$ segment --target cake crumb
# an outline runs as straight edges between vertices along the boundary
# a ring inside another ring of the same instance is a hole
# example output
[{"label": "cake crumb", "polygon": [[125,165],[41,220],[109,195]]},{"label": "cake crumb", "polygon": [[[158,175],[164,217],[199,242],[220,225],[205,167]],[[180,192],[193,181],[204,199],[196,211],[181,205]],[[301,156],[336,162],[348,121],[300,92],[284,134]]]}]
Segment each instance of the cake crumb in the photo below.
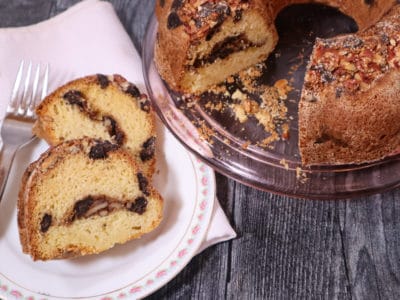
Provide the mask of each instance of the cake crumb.
[{"label": "cake crumb", "polygon": [[309,179],[307,176],[306,172],[303,171],[300,167],[296,167],[296,179],[301,183],[305,184]]},{"label": "cake crumb", "polygon": [[276,88],[280,98],[283,99],[287,99],[288,93],[294,89],[289,85],[289,84],[288,80],[284,79],[279,79],[281,80],[276,81],[274,85],[275,89]]},{"label": "cake crumb", "polygon": [[289,170],[289,165],[285,159],[281,159],[279,163],[284,166],[285,169],[288,170]]}]

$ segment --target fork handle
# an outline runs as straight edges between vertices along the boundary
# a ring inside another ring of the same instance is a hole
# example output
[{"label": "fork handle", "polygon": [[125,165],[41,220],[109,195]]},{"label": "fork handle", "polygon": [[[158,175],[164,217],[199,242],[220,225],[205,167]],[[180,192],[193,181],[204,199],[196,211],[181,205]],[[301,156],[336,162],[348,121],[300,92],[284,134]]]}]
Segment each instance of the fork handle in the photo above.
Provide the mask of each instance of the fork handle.
[{"label": "fork handle", "polygon": [[12,163],[14,159],[16,151],[18,150],[19,146],[17,145],[11,145],[3,144],[3,147],[1,152],[0,169],[0,202],[3,197],[4,192],[5,188],[9,175]]}]

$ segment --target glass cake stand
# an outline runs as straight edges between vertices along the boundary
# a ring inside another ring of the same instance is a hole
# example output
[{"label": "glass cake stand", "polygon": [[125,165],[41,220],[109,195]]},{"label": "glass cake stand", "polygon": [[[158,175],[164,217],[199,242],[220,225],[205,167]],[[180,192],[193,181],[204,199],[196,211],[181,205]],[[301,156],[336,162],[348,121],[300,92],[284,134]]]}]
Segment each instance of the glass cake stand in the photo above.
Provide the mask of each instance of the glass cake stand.
[{"label": "glass cake stand", "polygon": [[400,154],[371,164],[353,165],[302,167],[298,150],[297,106],[306,65],[315,37],[328,37],[343,33],[353,32],[357,30],[357,26],[352,20],[333,9],[324,6],[296,5],[284,10],[278,17],[276,23],[280,38],[279,44],[266,63],[268,69],[263,76],[264,83],[270,84],[279,79],[286,78],[292,82],[294,87],[287,102],[290,130],[290,138],[274,142],[270,148],[260,147],[247,141],[248,136],[260,136],[260,125],[254,120],[238,127],[238,122],[226,114],[212,113],[200,102],[183,102],[178,95],[170,91],[165,83],[160,77],[155,66],[153,58],[157,24],[155,16],[150,20],[145,36],[142,55],[144,76],[147,90],[158,115],[166,126],[184,146],[217,171],[244,184],[263,190],[285,195],[303,198],[324,199],[346,198],[379,192],[396,187],[400,185]]}]

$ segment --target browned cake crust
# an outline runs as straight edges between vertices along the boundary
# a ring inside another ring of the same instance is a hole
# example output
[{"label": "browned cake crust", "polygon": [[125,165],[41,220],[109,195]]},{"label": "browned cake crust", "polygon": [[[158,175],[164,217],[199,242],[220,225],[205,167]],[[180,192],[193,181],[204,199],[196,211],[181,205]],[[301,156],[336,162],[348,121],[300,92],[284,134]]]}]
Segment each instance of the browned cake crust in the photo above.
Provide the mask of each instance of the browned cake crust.
[{"label": "browned cake crust", "polygon": [[17,209],[18,213],[17,214],[17,218],[19,233],[20,240],[23,252],[28,254],[29,250],[28,243],[25,224],[25,217],[24,200],[23,202],[26,184],[31,174],[36,166],[36,162],[35,162],[31,164],[30,164],[24,173],[21,182],[21,184],[18,196]]},{"label": "browned cake crust", "polygon": [[24,252],[31,255],[34,260],[44,260],[100,253],[119,243],[124,243],[151,231],[158,226],[162,218],[163,201],[160,195],[152,186],[150,182],[141,172],[132,156],[124,149],[115,144],[85,138],[78,140],[71,140],[50,148],[35,162],[30,165],[23,176],[18,202],[18,224],[21,244]]},{"label": "browned cake crust", "polygon": [[[155,62],[161,76],[172,89],[186,93],[202,92],[210,86],[243,69],[266,59],[276,45],[278,38],[274,24],[277,14],[285,7],[291,4],[308,3],[322,3],[336,8],[355,19],[361,31],[375,23],[394,5],[395,0],[319,0],[315,1],[307,0],[281,0],[277,1],[267,0],[230,0],[224,1],[202,0],[195,1],[175,0],[158,0],[156,6],[156,13],[159,24],[155,48]],[[240,51],[247,55],[240,55]],[[212,65],[216,66],[218,70],[214,69]],[[221,74],[219,78],[215,73]]]},{"label": "browned cake crust", "polygon": [[98,74],[74,80],[58,88],[44,99],[36,109],[37,119],[33,131],[37,136],[46,140],[49,144],[54,146],[63,141],[85,137],[91,137],[110,141],[118,144],[129,150],[149,177],[154,173],[155,161],[154,151],[156,138],[155,127],[155,115],[150,102],[146,95],[140,92],[138,88],[123,77],[117,74],[109,76]]},{"label": "browned cake crust", "polygon": [[400,88],[400,5],[393,8],[381,21],[364,32],[353,35],[346,35],[331,39],[317,41],[309,63],[299,108],[299,145],[303,164],[307,165],[324,164],[340,164],[361,163],[377,160],[394,153],[400,147],[400,104],[399,100]]}]

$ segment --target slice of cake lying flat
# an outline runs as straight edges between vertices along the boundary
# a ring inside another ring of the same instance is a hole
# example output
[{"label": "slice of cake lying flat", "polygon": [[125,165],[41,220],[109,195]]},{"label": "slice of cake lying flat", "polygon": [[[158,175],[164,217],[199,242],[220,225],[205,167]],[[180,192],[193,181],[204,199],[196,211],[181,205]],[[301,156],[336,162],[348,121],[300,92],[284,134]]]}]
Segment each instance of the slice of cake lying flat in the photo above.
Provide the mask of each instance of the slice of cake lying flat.
[{"label": "slice of cake lying flat", "polygon": [[99,253],[112,247],[116,244],[124,243],[151,231],[158,226],[162,218],[163,202],[162,198],[139,168],[127,150],[107,141],[85,138],[65,142],[49,149],[35,162],[30,165],[24,175],[18,201],[18,223],[21,243],[24,252],[31,255],[34,260],[45,260],[78,256]]},{"label": "slice of cake lying flat", "polygon": [[146,175],[150,176],[154,173],[155,159],[155,127],[154,114],[150,102],[145,94],[141,94],[138,88],[119,75],[108,76],[97,74],[72,81],[62,86],[45,98],[36,110],[37,121],[34,127],[34,132],[37,136],[46,140],[49,144],[54,146],[63,141],[85,137],[91,137],[110,141],[126,148],[136,159]]}]

